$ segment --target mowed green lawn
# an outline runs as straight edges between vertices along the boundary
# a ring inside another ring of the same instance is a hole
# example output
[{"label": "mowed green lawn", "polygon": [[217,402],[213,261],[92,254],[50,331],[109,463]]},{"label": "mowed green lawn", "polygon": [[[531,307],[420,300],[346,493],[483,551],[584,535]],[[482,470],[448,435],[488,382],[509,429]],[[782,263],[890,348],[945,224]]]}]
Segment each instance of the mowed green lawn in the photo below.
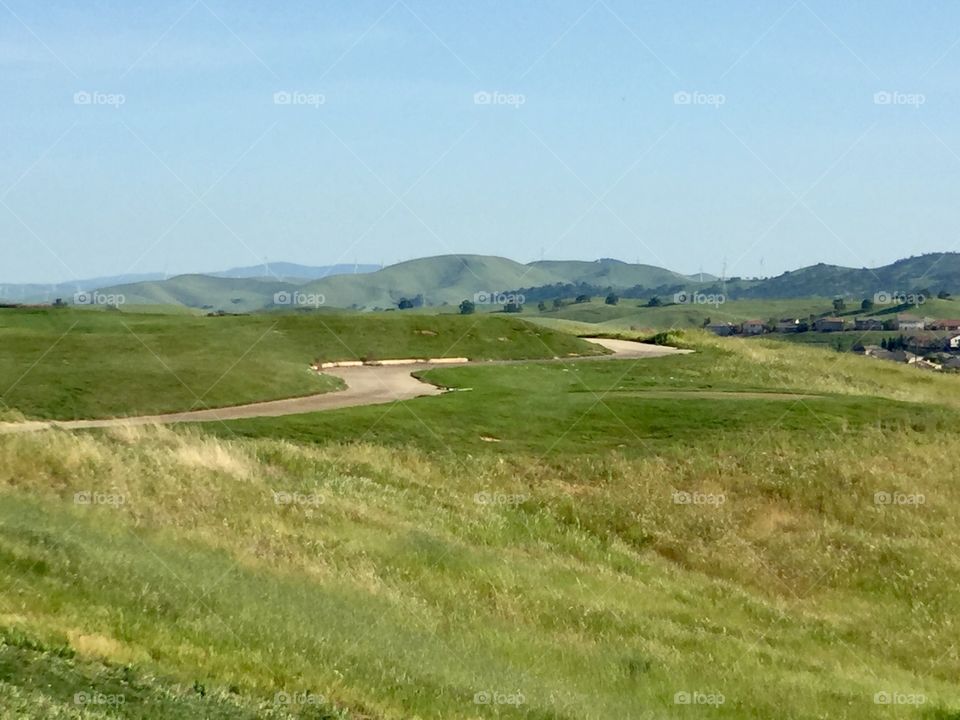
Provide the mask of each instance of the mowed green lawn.
[{"label": "mowed green lawn", "polygon": [[841,435],[872,427],[952,430],[960,420],[960,378],[936,375],[860,357],[835,355],[818,349],[765,341],[719,340],[698,333],[697,353],[640,360],[595,360],[436,369],[419,375],[426,381],[455,390],[444,395],[398,403],[279,418],[232,421],[206,430],[225,436],[288,438],[306,442],[369,441],[399,446],[410,445],[446,453],[540,454],[548,458],[615,451],[638,456],[683,444],[711,446],[738,439],[745,443],[773,428],[792,430],[805,447],[811,427]]},{"label": "mowed green lawn", "polygon": [[506,316],[409,316],[399,312],[376,314],[340,313],[269,314],[231,317],[205,317],[64,309],[0,310],[0,410],[36,418],[64,419],[124,416],[223,406],[324,392],[340,387],[339,380],[312,372],[308,367],[316,360],[371,359],[390,357],[465,357],[484,359],[551,357],[601,352],[595,345]]}]

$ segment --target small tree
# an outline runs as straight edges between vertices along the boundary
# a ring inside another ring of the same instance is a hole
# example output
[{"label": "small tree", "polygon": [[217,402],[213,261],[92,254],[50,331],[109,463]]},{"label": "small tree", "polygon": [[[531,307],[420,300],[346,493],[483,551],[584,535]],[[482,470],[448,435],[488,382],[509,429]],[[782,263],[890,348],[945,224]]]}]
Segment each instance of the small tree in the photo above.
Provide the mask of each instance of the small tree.
[{"label": "small tree", "polygon": [[459,306],[459,311],[461,315],[467,315],[475,313],[475,303],[468,299],[464,299]]},{"label": "small tree", "polygon": [[838,297],[833,300],[833,308],[835,312],[839,313],[845,310],[845,302],[842,298]]},{"label": "small tree", "polygon": [[942,300],[950,299],[951,295],[948,291],[944,290],[942,290],[938,292],[937,297]]},{"label": "small tree", "polygon": [[658,296],[652,296],[648,301],[646,305],[648,307],[658,307],[662,305],[662,302]]},{"label": "small tree", "polygon": [[552,302],[552,304],[554,309],[558,309],[562,308],[563,304],[563,300],[560,298],[554,298]]},{"label": "small tree", "polygon": [[507,313],[518,313],[522,312],[523,307],[520,303],[512,302],[504,305],[503,311]]},{"label": "small tree", "polygon": [[580,304],[590,302],[592,298],[588,295],[582,294],[575,297],[575,303]]},{"label": "small tree", "polygon": [[874,302],[869,298],[864,298],[861,303],[861,310],[868,311],[872,310],[874,307]]},{"label": "small tree", "polygon": [[541,300],[538,304],[538,311],[542,313],[546,311],[547,310],[547,306],[545,302]]},{"label": "small tree", "polygon": [[619,297],[615,293],[611,292],[606,296],[605,300],[605,304],[610,305],[617,305],[619,301]]},{"label": "small tree", "polygon": [[414,307],[414,302],[407,298],[401,298],[398,304],[398,308],[402,310],[405,309],[410,309]]}]

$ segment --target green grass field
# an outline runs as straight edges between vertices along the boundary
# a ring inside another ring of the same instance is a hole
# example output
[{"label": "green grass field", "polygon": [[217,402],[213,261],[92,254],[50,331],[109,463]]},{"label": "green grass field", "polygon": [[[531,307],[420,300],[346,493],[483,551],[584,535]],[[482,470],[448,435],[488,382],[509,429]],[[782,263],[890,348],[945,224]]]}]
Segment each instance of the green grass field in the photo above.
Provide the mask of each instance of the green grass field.
[{"label": "green grass field", "polygon": [[819,315],[832,311],[832,301],[828,298],[812,298],[792,300],[731,300],[716,305],[700,304],[673,304],[671,297],[664,297],[662,307],[645,307],[645,301],[624,298],[616,305],[607,305],[601,297],[585,303],[570,303],[558,310],[549,309],[542,313],[537,313],[535,308],[524,308],[530,315],[547,320],[562,320],[595,324],[608,329],[640,329],[701,328],[705,321],[738,323],[752,319],[758,319],[764,322],[774,318],[787,317],[805,318],[811,314]]},{"label": "green grass field", "polygon": [[410,316],[399,313],[367,314],[332,313],[274,314],[229,317],[198,317],[181,314],[166,315],[61,309],[0,310],[0,410],[12,408],[29,417],[52,419],[112,417],[214,407],[325,392],[339,387],[339,380],[309,371],[314,360],[377,359],[393,357],[468,357],[476,359],[511,359],[596,354],[599,348],[573,337],[505,316]]},{"label": "green grass field", "polygon": [[[0,435],[0,717],[19,718],[476,718],[555,720],[626,718],[960,718],[956,616],[960,612],[957,508],[960,494],[951,469],[959,450],[960,378],[773,340],[720,339],[695,331],[682,338],[695,354],[643,360],[590,360],[436,369],[425,377],[456,392],[389,405],[205,426]],[[467,319],[374,316],[365,331],[399,347],[444,336],[414,334],[414,323]],[[286,319],[288,340],[311,318]],[[518,342],[531,342],[528,325],[517,325]],[[483,351],[493,332],[471,339]],[[89,326],[91,336],[107,334],[110,326]]]}]

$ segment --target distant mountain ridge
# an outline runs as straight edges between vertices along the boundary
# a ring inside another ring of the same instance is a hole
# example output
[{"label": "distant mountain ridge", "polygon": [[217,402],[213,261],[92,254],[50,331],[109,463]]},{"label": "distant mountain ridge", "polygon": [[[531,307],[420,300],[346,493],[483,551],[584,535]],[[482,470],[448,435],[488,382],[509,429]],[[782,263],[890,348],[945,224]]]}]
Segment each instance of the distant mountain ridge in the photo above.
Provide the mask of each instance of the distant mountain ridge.
[{"label": "distant mountain ridge", "polygon": [[[76,287],[81,290],[96,289],[105,294],[123,295],[127,304],[174,304],[211,310],[252,311],[296,305],[362,309],[396,308],[404,298],[414,305],[440,306],[457,304],[465,299],[498,304],[498,293],[524,293],[528,302],[580,293],[593,294],[614,292],[624,297],[648,298],[656,294],[668,303],[675,292],[723,293],[729,298],[779,299],[838,296],[859,301],[880,293],[941,292],[960,294],[960,254],[951,252],[906,258],[878,268],[848,268],[820,263],[764,279],[731,278],[723,280],[707,274],[686,275],[655,266],[629,263],[607,258],[591,262],[544,260],[523,264],[503,257],[467,254],[425,257],[381,268],[371,265],[342,265],[314,267],[283,263],[234,269],[211,274],[182,275],[166,279],[147,277],[132,282]],[[0,297],[18,301],[18,297],[3,293],[4,288],[24,286],[0,286]],[[73,289],[63,298],[70,301]]]},{"label": "distant mountain ridge", "polygon": [[234,268],[224,271],[208,273],[212,277],[241,278],[271,278],[284,280],[303,279],[319,279],[330,276],[373,272],[381,269],[381,265],[363,264],[340,264],[329,266],[310,266],[286,262],[269,262],[261,265]]},{"label": "distant mountain ridge", "polygon": [[291,282],[295,284],[341,274],[367,273],[381,269],[381,265],[363,264],[341,264],[326,266],[311,266],[285,262],[268,263],[259,265],[233,268],[222,271],[171,276],[163,273],[142,273],[82,279],[59,283],[0,284],[0,301],[29,303],[34,302],[51,302],[60,297],[69,302],[74,294],[118,286],[168,280],[190,276],[242,279],[261,279],[271,282]]}]

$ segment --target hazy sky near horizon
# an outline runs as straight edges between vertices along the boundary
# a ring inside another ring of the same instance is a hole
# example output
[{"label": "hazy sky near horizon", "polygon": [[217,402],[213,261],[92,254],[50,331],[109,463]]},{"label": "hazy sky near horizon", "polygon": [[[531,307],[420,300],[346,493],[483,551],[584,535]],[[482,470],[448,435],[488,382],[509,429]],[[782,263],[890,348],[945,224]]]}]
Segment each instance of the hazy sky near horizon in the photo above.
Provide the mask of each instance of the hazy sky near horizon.
[{"label": "hazy sky near horizon", "polygon": [[102,0],[95,2],[1,0],[0,16],[0,282],[47,282],[132,272],[192,272],[283,260],[307,264],[378,263],[446,253],[498,254],[519,260],[621,258],[687,271],[767,276],[818,261],[858,267],[883,264],[903,256],[960,248],[956,191],[960,183],[960,5],[946,2],[707,1],[690,3],[575,0],[544,3],[441,2],[437,0],[360,0],[351,3]]}]

